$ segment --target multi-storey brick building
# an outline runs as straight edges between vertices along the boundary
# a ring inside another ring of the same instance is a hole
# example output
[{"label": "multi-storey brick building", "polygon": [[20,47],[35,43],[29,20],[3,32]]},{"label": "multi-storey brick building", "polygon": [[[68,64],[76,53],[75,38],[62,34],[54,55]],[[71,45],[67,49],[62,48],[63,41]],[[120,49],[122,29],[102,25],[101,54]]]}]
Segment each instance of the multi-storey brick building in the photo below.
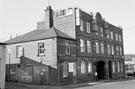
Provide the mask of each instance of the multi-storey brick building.
[{"label": "multi-storey brick building", "polygon": [[0,89],[5,89],[5,59],[6,61],[5,54],[5,44],[0,42]]},{"label": "multi-storey brick building", "polygon": [[[123,43],[123,39],[122,28],[113,25],[105,21],[102,17],[99,12],[94,16],[91,12],[91,14],[86,12],[79,8],[70,8],[62,10],[54,11],[51,8],[49,5],[45,11],[45,21],[37,22],[37,30],[31,32],[11,40],[7,41],[7,49],[12,49],[12,52],[6,57],[11,59],[9,64],[9,59],[7,59],[7,62],[14,71],[7,72],[7,76],[10,75],[11,80],[17,80],[20,82],[25,82],[37,84],[62,84],[75,82],[79,82],[91,80],[95,80],[95,72],[97,72],[98,79],[119,78],[125,76],[124,61],[123,54],[124,56]],[[39,56],[40,48],[46,50],[42,53],[46,55]],[[27,71],[27,67],[32,65],[30,74]],[[40,41],[43,41],[44,45],[42,44],[40,45]],[[43,81],[43,79],[47,82],[36,82],[39,81]],[[18,55],[22,54],[18,59]],[[39,75],[43,77],[41,80]],[[11,73],[14,75],[11,78]],[[27,79],[32,80],[27,82]],[[47,71],[44,75],[45,69]],[[43,71],[39,71],[39,69]]]}]

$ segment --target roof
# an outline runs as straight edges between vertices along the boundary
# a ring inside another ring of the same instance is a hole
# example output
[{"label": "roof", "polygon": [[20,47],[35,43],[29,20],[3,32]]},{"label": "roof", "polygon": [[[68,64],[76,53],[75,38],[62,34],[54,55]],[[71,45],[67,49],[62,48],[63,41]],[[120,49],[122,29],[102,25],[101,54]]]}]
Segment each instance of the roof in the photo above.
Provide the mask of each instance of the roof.
[{"label": "roof", "polygon": [[59,30],[54,27],[53,27],[49,29],[43,29],[37,30],[37,29],[27,33],[23,35],[17,37],[10,40],[6,41],[7,44],[12,44],[19,43],[28,42],[32,41],[41,40],[54,37],[60,37],[70,39],[74,39],[72,37]]},{"label": "roof", "polygon": [[5,43],[0,41],[0,45],[4,45]]}]

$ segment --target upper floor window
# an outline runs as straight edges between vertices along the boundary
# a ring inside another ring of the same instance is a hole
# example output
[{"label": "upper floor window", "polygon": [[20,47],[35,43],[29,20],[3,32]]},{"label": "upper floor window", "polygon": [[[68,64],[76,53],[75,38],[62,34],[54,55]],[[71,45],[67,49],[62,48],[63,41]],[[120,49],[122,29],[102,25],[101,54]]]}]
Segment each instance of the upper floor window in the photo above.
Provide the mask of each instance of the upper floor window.
[{"label": "upper floor window", "polygon": [[80,50],[81,52],[85,52],[85,41],[82,39],[80,39]]},{"label": "upper floor window", "polygon": [[90,53],[91,53],[91,42],[87,40],[87,52]]},{"label": "upper floor window", "polygon": [[76,26],[80,25],[80,16],[79,9],[77,8],[75,9],[76,17]]},{"label": "upper floor window", "polygon": [[119,40],[121,43],[122,39],[120,33],[119,36]]},{"label": "upper floor window", "polygon": [[111,32],[111,39],[113,39],[113,32],[111,30],[110,34]]},{"label": "upper floor window", "polygon": [[116,46],[116,54],[119,55],[119,48],[120,47]]},{"label": "upper floor window", "polygon": [[107,31],[107,37],[109,40],[110,36],[110,31]]},{"label": "upper floor window", "polygon": [[92,64],[93,63],[89,62],[88,67],[88,73],[91,73],[92,71]]},{"label": "upper floor window", "polygon": [[21,57],[23,55],[23,51],[21,45],[17,45],[16,48],[16,57]]},{"label": "upper floor window", "polygon": [[71,42],[66,42],[66,54],[69,55],[70,55],[70,52]]},{"label": "upper floor window", "polygon": [[96,27],[95,35],[98,35],[98,32],[99,30],[97,25],[95,25]]},{"label": "upper floor window", "polygon": [[119,47],[120,55],[122,55],[122,47]]},{"label": "upper floor window", "polygon": [[104,54],[104,45],[105,44],[101,43],[101,54]]},{"label": "upper floor window", "polygon": [[84,61],[82,61],[81,64],[81,72],[82,74],[86,73],[86,65]]},{"label": "upper floor window", "polygon": [[80,30],[83,31],[84,31],[84,23],[82,19],[81,21]]},{"label": "upper floor window", "polygon": [[90,24],[91,23],[87,22],[87,33],[90,33]]},{"label": "upper floor window", "polygon": [[111,53],[110,45],[108,43],[107,48],[108,54],[112,54]]},{"label": "upper floor window", "polygon": [[115,36],[117,42],[118,40],[118,34],[116,32]]},{"label": "upper floor window", "polygon": [[99,44],[100,43],[96,42],[96,53],[99,53]]},{"label": "upper floor window", "polygon": [[39,42],[38,45],[38,54],[41,55],[45,55],[45,51],[44,42]]},{"label": "upper floor window", "polygon": [[100,27],[99,26],[100,32],[101,37],[103,37],[103,29],[104,28]]},{"label": "upper floor window", "polygon": [[111,47],[112,55],[114,55],[114,46],[112,45]]}]

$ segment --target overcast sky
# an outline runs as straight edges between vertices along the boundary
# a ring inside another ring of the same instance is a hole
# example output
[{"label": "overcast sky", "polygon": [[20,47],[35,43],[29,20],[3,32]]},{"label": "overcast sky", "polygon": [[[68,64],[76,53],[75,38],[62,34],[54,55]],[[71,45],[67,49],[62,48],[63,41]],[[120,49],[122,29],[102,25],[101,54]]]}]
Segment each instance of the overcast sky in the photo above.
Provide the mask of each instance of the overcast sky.
[{"label": "overcast sky", "polygon": [[[94,12],[92,13],[100,12],[102,16],[103,17],[109,22],[117,26],[121,26],[123,27],[124,39],[125,54],[135,54],[135,11],[135,0],[50,0],[50,4],[54,10],[62,8],[72,7],[77,6],[89,12]],[[12,35],[14,36],[17,34],[23,34],[33,30],[36,29],[36,22],[44,20],[44,10],[48,4],[48,0],[0,0],[0,40],[7,39]]]}]

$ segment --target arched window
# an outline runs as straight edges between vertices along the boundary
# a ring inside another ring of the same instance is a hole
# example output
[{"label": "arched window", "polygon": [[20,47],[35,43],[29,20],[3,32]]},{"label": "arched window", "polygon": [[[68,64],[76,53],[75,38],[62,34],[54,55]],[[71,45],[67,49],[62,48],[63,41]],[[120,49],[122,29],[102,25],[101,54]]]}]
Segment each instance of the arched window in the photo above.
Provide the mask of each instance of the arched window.
[{"label": "arched window", "polygon": [[80,50],[81,52],[85,52],[85,43],[84,39],[80,39]]},{"label": "arched window", "polygon": [[123,71],[123,62],[121,62],[120,66],[121,64],[121,71]]},{"label": "arched window", "polygon": [[92,71],[92,64],[93,63],[89,62],[88,67],[88,73],[91,73]]},{"label": "arched window", "polygon": [[101,43],[101,54],[104,54],[104,45],[105,44]]},{"label": "arched window", "polygon": [[86,65],[84,61],[82,61],[81,64],[81,72],[82,74],[86,73]]},{"label": "arched window", "polygon": [[91,53],[91,42],[87,40],[87,52],[90,53]]},{"label": "arched window", "polygon": [[99,53],[99,44],[100,43],[96,42],[96,53]]},{"label": "arched window", "polygon": [[117,72],[120,72],[120,62],[117,62]]},{"label": "arched window", "polygon": [[115,62],[112,62],[112,72],[115,73]]},{"label": "arched window", "polygon": [[108,43],[107,48],[108,54],[112,54],[111,53],[110,45]]},{"label": "arched window", "polygon": [[112,55],[114,55],[114,46],[112,45],[111,47]]}]

